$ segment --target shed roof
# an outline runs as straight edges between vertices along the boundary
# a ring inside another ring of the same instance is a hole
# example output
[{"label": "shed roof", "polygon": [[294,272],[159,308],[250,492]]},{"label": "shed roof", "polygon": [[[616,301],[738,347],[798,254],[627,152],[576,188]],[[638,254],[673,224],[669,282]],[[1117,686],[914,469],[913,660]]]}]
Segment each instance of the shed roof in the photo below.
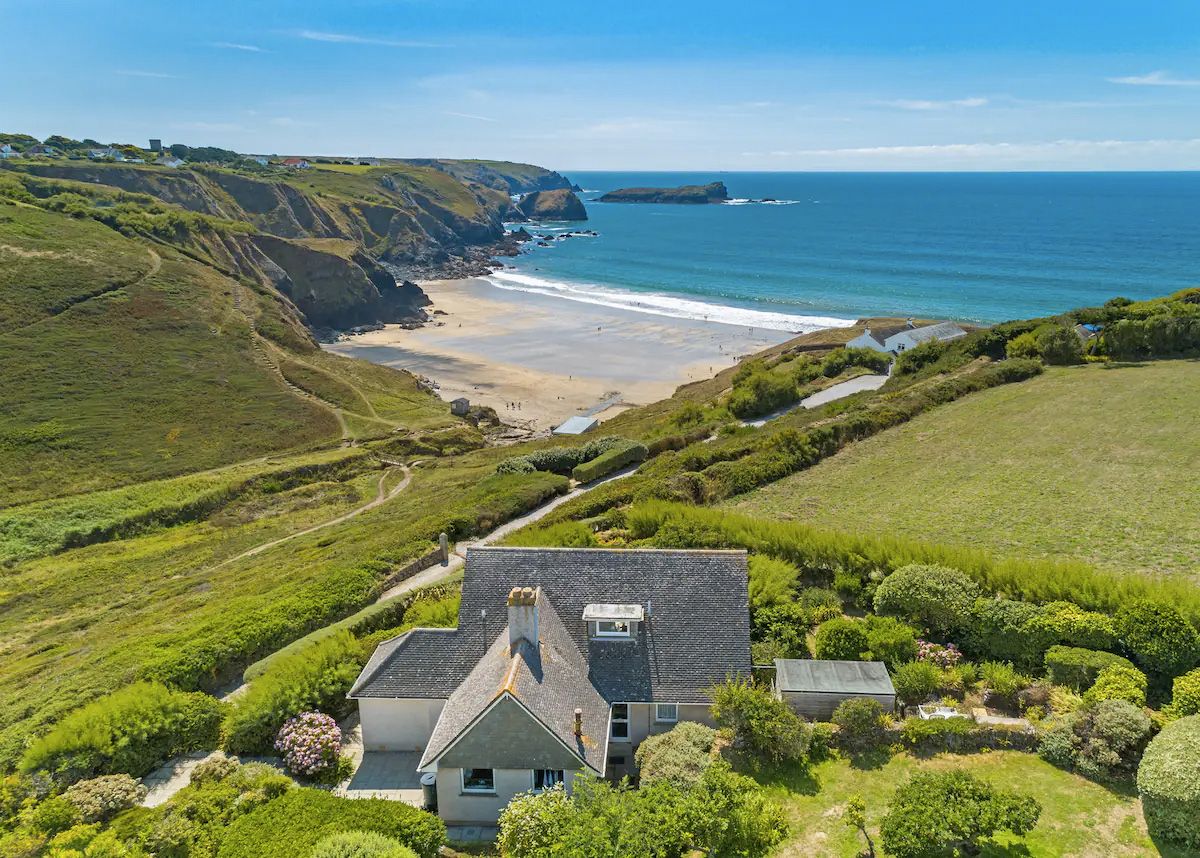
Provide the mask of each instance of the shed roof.
[{"label": "shed roof", "polygon": [[577,415],[569,418],[557,427],[552,430],[554,434],[582,434],[594,428],[599,422],[596,418],[588,416]]},{"label": "shed roof", "polygon": [[776,659],[776,686],[780,691],[793,692],[894,695],[895,691],[885,664],[880,662],[820,660]]}]

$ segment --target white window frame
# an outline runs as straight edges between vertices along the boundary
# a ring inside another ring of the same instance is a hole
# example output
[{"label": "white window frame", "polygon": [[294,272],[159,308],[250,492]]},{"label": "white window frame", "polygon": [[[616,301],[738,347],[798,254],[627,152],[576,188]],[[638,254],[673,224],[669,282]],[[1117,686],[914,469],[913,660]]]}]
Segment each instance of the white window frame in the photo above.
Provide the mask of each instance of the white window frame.
[{"label": "white window frame", "polygon": [[[678,703],[655,703],[655,723],[677,723],[679,719],[678,714]],[[663,708],[668,708],[672,711],[670,717],[663,716]]]},{"label": "white window frame", "polygon": [[[628,620],[598,620],[594,622],[593,636],[599,638],[628,638],[632,636],[632,621]],[[614,627],[606,631],[603,627],[607,625],[607,626]],[[623,629],[617,628],[621,626],[625,627]]]},{"label": "white window frame", "polygon": [[[610,718],[610,740],[618,742],[631,742],[630,725],[630,710],[628,704],[616,703],[613,706]],[[615,727],[619,724],[624,724],[625,728],[625,736],[617,736]],[[623,718],[617,717],[617,707],[625,706],[625,714]]]},{"label": "white window frame", "polygon": [[[565,770],[538,769],[531,771],[531,791],[537,793],[553,788],[558,785],[565,785]],[[537,783],[538,772],[552,772],[557,776],[555,781],[549,787],[545,786],[545,782],[543,779],[543,786],[539,787]]]},{"label": "white window frame", "polygon": [[[495,770],[486,768],[474,768],[470,769],[464,768],[460,770],[460,781],[463,794],[477,794],[492,795],[496,794],[495,775]],[[475,771],[489,771],[492,773],[491,778],[491,788],[468,787],[466,783],[466,773],[468,770]]]}]

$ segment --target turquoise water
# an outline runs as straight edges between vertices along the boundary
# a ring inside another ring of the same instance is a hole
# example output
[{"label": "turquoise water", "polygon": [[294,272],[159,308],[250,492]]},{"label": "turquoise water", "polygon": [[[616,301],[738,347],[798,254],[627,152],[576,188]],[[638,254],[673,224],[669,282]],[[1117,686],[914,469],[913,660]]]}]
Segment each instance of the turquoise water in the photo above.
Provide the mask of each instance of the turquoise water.
[{"label": "turquoise water", "polygon": [[[574,238],[531,250],[492,278],[494,285],[664,314],[799,330],[865,315],[911,315],[989,323],[1046,314],[1104,301],[1116,295],[1143,299],[1200,283],[1200,173],[850,174],[810,173],[598,173],[569,174],[587,193],[581,194],[599,238]],[[588,203],[604,191],[631,185],[672,186],[718,180],[725,182],[733,198],[774,198],[780,202],[694,206]]]}]

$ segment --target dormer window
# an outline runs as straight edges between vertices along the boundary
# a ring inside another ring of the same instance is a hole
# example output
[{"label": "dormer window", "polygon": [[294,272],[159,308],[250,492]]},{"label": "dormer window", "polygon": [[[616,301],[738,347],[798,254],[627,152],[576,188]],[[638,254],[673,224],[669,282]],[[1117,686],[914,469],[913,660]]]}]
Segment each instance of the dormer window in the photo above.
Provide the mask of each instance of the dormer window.
[{"label": "dormer window", "polygon": [[589,637],[593,639],[606,640],[633,639],[637,633],[637,624],[645,619],[645,613],[641,605],[624,604],[596,603],[585,606],[583,619],[588,625]]}]

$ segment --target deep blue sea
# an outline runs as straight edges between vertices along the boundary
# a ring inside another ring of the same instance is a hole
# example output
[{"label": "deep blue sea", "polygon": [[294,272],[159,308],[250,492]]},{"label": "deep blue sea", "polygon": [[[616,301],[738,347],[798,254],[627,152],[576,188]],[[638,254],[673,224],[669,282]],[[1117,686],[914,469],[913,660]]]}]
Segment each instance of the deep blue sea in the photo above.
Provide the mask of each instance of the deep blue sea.
[{"label": "deep blue sea", "polygon": [[[909,315],[989,323],[1046,314],[1100,302],[1117,295],[1143,299],[1200,283],[1200,173],[642,173],[576,172],[568,176],[580,185],[597,238],[575,238],[532,250],[491,279],[495,285],[659,313],[794,330],[867,315]],[[724,180],[734,203],[703,206],[587,202],[616,187],[698,184]],[[777,203],[745,202],[770,197]]]}]

